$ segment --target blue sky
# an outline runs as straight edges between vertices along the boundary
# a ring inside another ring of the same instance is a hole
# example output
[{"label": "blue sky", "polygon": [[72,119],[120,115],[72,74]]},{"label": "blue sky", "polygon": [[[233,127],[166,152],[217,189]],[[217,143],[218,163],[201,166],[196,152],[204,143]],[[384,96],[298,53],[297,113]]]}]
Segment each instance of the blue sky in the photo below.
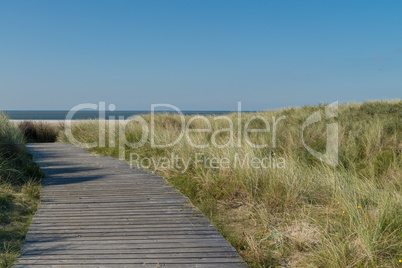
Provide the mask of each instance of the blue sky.
[{"label": "blue sky", "polygon": [[121,110],[148,110],[152,103],[168,103],[185,110],[235,110],[240,100],[245,110],[261,110],[337,101],[342,102],[400,98],[402,90],[402,1],[341,0],[331,1],[270,1],[202,0],[140,1],[45,1],[8,1],[0,0],[0,109],[11,110],[38,109],[69,109],[80,103],[105,101]]}]

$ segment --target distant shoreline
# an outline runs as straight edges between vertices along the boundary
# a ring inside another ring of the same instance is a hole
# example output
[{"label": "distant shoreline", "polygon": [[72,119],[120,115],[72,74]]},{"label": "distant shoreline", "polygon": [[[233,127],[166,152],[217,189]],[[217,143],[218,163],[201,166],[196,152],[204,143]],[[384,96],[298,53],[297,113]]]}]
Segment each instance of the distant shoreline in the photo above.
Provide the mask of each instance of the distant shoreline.
[{"label": "distant shoreline", "polygon": [[[20,122],[28,121],[36,123],[42,122],[40,123],[58,124],[64,124],[65,122],[65,120],[55,120],[43,119],[45,120],[39,119],[19,119],[13,120],[15,119],[9,119],[10,122],[17,124],[22,123]],[[71,121],[76,123],[80,122],[97,120],[99,119],[78,119],[76,120],[71,120]],[[107,119],[104,120],[108,121]]]},{"label": "distant shoreline", "polygon": [[[69,111],[59,111],[19,110],[4,110],[0,112],[5,114],[10,120],[23,120],[56,121],[64,121],[68,115]],[[103,117],[107,120],[109,119],[114,120],[121,118],[127,119],[128,118],[137,115],[143,115],[150,114],[151,111],[108,111],[93,111],[81,110],[75,112],[73,116],[72,120],[96,120]],[[218,115],[229,114],[237,111],[180,111],[185,115]],[[177,111],[155,111],[155,113],[161,113],[178,114]],[[253,111],[241,111],[244,112],[255,112]]]}]

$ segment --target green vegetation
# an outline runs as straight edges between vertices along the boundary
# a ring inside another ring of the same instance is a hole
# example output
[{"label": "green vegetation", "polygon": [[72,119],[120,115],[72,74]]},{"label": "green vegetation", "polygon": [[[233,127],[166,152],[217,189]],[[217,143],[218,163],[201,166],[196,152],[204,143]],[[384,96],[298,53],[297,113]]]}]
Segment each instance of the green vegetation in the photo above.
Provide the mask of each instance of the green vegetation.
[{"label": "green vegetation", "polygon": [[51,124],[44,122],[22,121],[24,122],[19,123],[18,126],[19,130],[22,132],[25,138],[28,142],[55,142],[57,139],[59,133],[62,128],[62,126],[56,124]]},{"label": "green vegetation", "polygon": [[[184,138],[174,146],[166,148],[152,148],[149,137],[143,146],[133,149],[127,148],[125,155],[128,161],[130,153],[135,153],[142,158],[169,159],[172,153],[183,159],[194,159],[201,153],[208,164],[214,161],[213,157],[232,160],[236,158],[283,158],[285,162],[283,168],[252,168],[230,165],[226,168],[210,168],[191,160],[188,170],[170,165],[149,168],[166,178],[205,213],[252,267],[397,267],[402,257],[402,199],[401,130],[402,102],[398,100],[358,104],[340,105],[338,119],[326,120],[322,111],[322,120],[304,130],[305,143],[318,151],[325,152],[327,123],[338,122],[339,152],[339,164],[335,168],[313,157],[302,144],[301,126],[309,116],[319,110],[324,111],[325,106],[282,109],[254,114],[242,114],[241,127],[243,128],[249,118],[256,115],[266,118],[270,123],[270,133],[259,132],[249,133],[251,141],[255,144],[269,144],[269,148],[255,149],[242,138],[240,147],[234,146],[218,148],[210,145],[214,139],[220,146],[230,142],[231,136],[227,130],[214,135],[210,132],[193,132],[188,135],[194,144],[210,144],[208,148],[195,148]],[[155,118],[155,141],[159,144],[175,140],[182,130],[180,118],[174,115],[158,114]],[[98,142],[98,121],[77,123],[73,128],[74,137],[81,142]],[[114,134],[107,128],[106,147],[96,147],[88,150],[96,153],[118,157],[118,129]],[[133,122],[126,125],[125,132],[128,142],[139,142],[142,135],[140,124]],[[228,120],[217,120],[208,116],[213,131],[230,127]],[[188,125],[190,129],[206,129],[206,121],[195,120]],[[237,143],[239,135],[236,114],[231,114],[234,132],[233,140]],[[273,126],[272,116],[277,119],[281,116],[287,116],[276,125],[276,141],[272,140]],[[262,119],[253,121],[248,128],[259,128],[266,127]],[[150,115],[143,115],[149,127],[151,119]],[[66,136],[60,136],[59,141],[67,141]],[[186,117],[187,124],[190,117]]]},{"label": "green vegetation", "polygon": [[28,229],[29,224],[39,201],[41,174],[39,168],[33,161],[31,157],[25,150],[25,141],[22,134],[4,115],[0,113],[0,225],[0,267],[10,267],[13,262],[19,254],[20,247]]},{"label": "green vegetation", "polygon": [[[188,133],[188,139],[184,136],[175,146],[164,148],[153,148],[149,136],[139,148],[125,148],[124,156],[130,161],[130,153],[135,153],[136,159],[152,159],[160,162],[158,166],[148,160],[141,163],[165,178],[203,211],[252,267],[397,267],[402,259],[402,194],[402,142],[402,102],[397,100],[343,105],[339,106],[339,115],[337,119],[325,119],[325,113],[321,113],[322,120],[306,128],[303,134],[306,144],[318,151],[325,152],[327,124],[338,122],[339,153],[338,166],[333,167],[317,159],[307,151],[302,142],[302,125],[310,115],[319,110],[324,111],[326,106],[294,108],[250,114],[243,114],[239,122],[236,114],[228,115],[233,126],[226,120],[208,116],[208,120],[211,124],[211,131]],[[25,140],[39,142],[63,141],[68,141],[61,126],[42,123],[22,122],[16,127],[0,114],[0,237],[1,267],[9,267],[18,255],[19,249],[39,200],[41,172],[24,148]],[[166,144],[175,140],[184,129],[179,116],[158,113],[155,117],[155,144]],[[99,142],[99,121],[86,121],[73,124],[73,136],[81,142]],[[116,123],[113,133],[106,123],[105,146],[98,146],[88,150],[96,153],[119,157],[119,130]],[[126,125],[124,134],[128,142],[139,142],[142,137],[142,129],[138,122],[131,122]],[[254,116],[261,117],[250,122],[248,129],[260,129],[268,127],[260,118],[265,118],[269,124],[269,132],[259,132],[247,133],[252,144],[269,144],[267,148],[255,148],[248,143],[243,135],[246,122]],[[186,117],[187,130],[206,129],[208,124],[199,118],[189,123],[190,117]],[[160,164],[168,159],[172,159],[172,155],[189,162],[187,169],[184,165]],[[255,168],[262,164],[251,159],[266,159],[265,168]],[[145,122],[150,130],[151,115],[144,115]],[[205,148],[195,148],[190,142],[197,145],[209,145]],[[232,146],[222,146],[232,141]]]}]

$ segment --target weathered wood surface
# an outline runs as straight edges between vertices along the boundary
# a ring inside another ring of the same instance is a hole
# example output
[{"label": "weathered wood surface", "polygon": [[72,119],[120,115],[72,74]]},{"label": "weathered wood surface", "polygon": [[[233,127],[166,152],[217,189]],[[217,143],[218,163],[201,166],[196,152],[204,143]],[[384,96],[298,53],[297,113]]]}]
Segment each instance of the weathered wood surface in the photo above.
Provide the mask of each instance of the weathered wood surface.
[{"label": "weathered wood surface", "polygon": [[178,191],[169,185],[163,178],[135,169],[131,169],[127,163],[110,157],[98,156],[66,143],[55,143],[51,144],[29,144],[28,148],[46,175],[41,193],[41,203],[33,219],[19,258],[14,266],[19,267],[190,267],[248,267],[231,246],[202,213],[198,210]]}]

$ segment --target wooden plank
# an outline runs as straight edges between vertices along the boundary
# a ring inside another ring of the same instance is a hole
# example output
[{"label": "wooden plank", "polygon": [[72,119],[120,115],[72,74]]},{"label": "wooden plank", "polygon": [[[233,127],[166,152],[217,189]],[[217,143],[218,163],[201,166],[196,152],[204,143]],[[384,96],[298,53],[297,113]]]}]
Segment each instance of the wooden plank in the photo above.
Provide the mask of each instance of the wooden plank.
[{"label": "wooden plank", "polygon": [[[181,215],[156,215],[158,216],[152,215],[129,215],[115,216],[111,217],[107,215],[90,216],[72,217],[57,217],[53,216],[47,217],[40,217],[34,218],[32,222],[36,223],[39,222],[45,223],[62,222],[66,222],[66,225],[71,222],[87,222],[115,220],[118,221],[134,221],[138,222],[147,220],[151,223],[158,221],[165,220],[173,220],[178,219],[185,220],[189,220],[190,222],[196,218],[185,215],[179,214]],[[203,217],[198,217],[201,218]]]},{"label": "wooden plank", "polygon": [[200,253],[223,252],[237,252],[231,247],[201,247],[197,248],[166,248],[148,249],[150,248],[142,249],[135,249],[135,252],[131,249],[103,249],[99,250],[95,249],[84,249],[79,250],[69,249],[43,249],[29,250],[23,251],[24,255],[74,255],[107,254],[150,254],[185,253]]},{"label": "wooden plank", "polygon": [[[78,219],[82,219],[86,217],[83,216],[91,216],[91,213],[93,213],[93,216],[98,216],[100,212],[102,214],[100,216],[107,216],[109,213],[119,216],[115,213],[123,213],[125,208],[121,208],[115,207],[117,208],[108,208],[103,211],[100,211],[93,208],[75,209],[70,210],[66,209],[59,209],[61,210],[53,209],[42,210],[38,213],[44,212],[43,213],[49,214],[49,216],[53,217],[78,216]],[[162,216],[172,216],[169,214],[178,214],[187,218],[199,218],[203,214],[195,213],[184,209],[176,208],[166,207],[166,209],[154,210],[149,209],[147,206],[142,209],[134,209],[130,206],[127,210],[127,214],[123,214],[128,216],[128,213],[133,213],[132,215],[134,219],[137,218],[135,213],[143,213],[139,215],[147,215],[149,219],[151,217],[155,214],[154,218],[162,217],[161,213],[165,215]],[[190,215],[186,215],[189,213],[190,212]]]},{"label": "wooden plank", "polygon": [[101,237],[95,236],[91,237],[85,236],[63,237],[62,236],[56,237],[52,235],[47,237],[43,235],[35,236],[28,236],[25,241],[28,242],[51,242],[64,241],[68,242],[73,241],[90,241],[94,240],[94,241],[117,240],[151,240],[158,239],[162,240],[169,239],[203,239],[216,238],[220,238],[219,234],[205,235],[206,234],[200,235],[186,234],[182,235],[172,234],[170,235],[166,234],[154,235],[156,234],[150,235],[132,235],[128,234],[124,236],[117,236]]},{"label": "wooden plank", "polygon": [[116,257],[120,258],[129,259],[174,259],[199,258],[219,258],[223,255],[227,258],[237,257],[238,255],[234,251],[225,252],[219,251],[221,252],[213,252],[191,253],[156,253],[152,254],[148,253],[131,253],[133,252],[123,254],[121,253],[114,254],[108,253],[103,253],[101,257],[97,254],[74,254],[76,253],[62,255],[58,254],[52,255],[44,254],[32,256],[24,257],[19,259],[36,260],[44,259],[49,260],[59,260],[72,259],[77,260],[100,259],[116,259]]},{"label": "wooden plank", "polygon": [[208,223],[205,219],[188,221],[184,220],[181,221],[172,219],[171,221],[158,221],[150,222],[146,220],[142,221],[120,221],[116,222],[113,218],[108,221],[87,221],[67,222],[69,223],[61,222],[50,223],[48,222],[35,222],[31,223],[31,226],[34,227],[43,226],[41,227],[64,226],[83,226],[88,225],[92,226],[105,225],[117,225],[115,224],[122,225],[163,225],[168,224],[166,225],[179,224],[177,225],[186,224],[194,225],[197,224],[208,224]]},{"label": "wooden plank", "polygon": [[172,244],[181,246],[197,241],[198,246],[203,245],[208,245],[212,244],[218,246],[218,245],[225,246],[231,246],[227,241],[222,241],[220,237],[207,237],[205,238],[200,238],[196,239],[186,238],[176,239],[178,238],[154,239],[140,239],[136,238],[131,240],[124,239],[120,240],[117,239],[113,240],[103,240],[101,239],[97,240],[91,239],[93,240],[76,239],[53,241],[29,241],[31,242],[25,241],[24,246],[29,247],[40,247],[47,246],[53,247],[61,246],[66,247],[70,246],[73,247],[77,246],[88,245],[88,247],[95,246],[116,246],[117,243],[120,246],[124,246],[135,247],[140,244],[143,246],[151,244],[157,244],[161,246],[168,244],[172,245]]},{"label": "wooden plank", "polygon": [[52,212],[46,211],[46,213],[42,213],[40,217],[78,217],[97,216],[101,215],[106,216],[118,216],[131,215],[135,216],[148,215],[159,215],[162,213],[166,215],[186,215],[191,216],[200,215],[202,214],[197,214],[192,211],[171,211],[167,210],[157,211],[149,211],[145,210],[141,211],[129,211],[125,212],[121,210],[119,211],[107,210],[109,211],[96,211],[76,212],[78,211],[67,213],[69,212],[65,213]]},{"label": "wooden plank", "polygon": [[144,244],[138,243],[129,243],[128,244],[126,240],[123,244],[100,244],[100,241],[98,244],[90,243],[78,244],[74,242],[70,243],[61,243],[57,244],[45,242],[43,242],[36,244],[28,244],[23,246],[23,251],[29,250],[40,249],[42,250],[47,249],[73,249],[78,250],[95,249],[99,250],[104,249],[129,249],[133,251],[133,252],[137,249],[152,249],[175,248],[189,248],[222,247],[226,247],[230,246],[227,241],[225,242],[221,241],[217,243],[215,240],[208,242],[199,242],[195,239],[193,242],[179,243],[148,243]]},{"label": "wooden plank", "polygon": [[48,231],[53,230],[82,230],[89,229],[93,230],[102,229],[108,229],[112,228],[115,229],[140,230],[145,230],[146,228],[154,230],[161,229],[165,230],[168,229],[170,230],[179,228],[183,230],[186,229],[214,229],[214,226],[212,224],[208,225],[205,223],[194,223],[190,225],[189,223],[177,224],[176,223],[172,224],[155,224],[151,225],[145,224],[122,224],[116,223],[112,225],[80,225],[82,226],[77,225],[69,226],[71,225],[65,226],[43,226],[35,225],[30,227],[30,230],[44,230]]},{"label": "wooden plank", "polygon": [[43,233],[39,232],[35,233],[28,233],[27,239],[31,241],[35,241],[35,239],[44,238],[54,238],[55,240],[59,238],[78,237],[98,237],[100,241],[102,237],[107,237],[131,236],[133,237],[142,236],[163,236],[168,234],[173,236],[176,235],[220,235],[216,230],[203,231],[199,230],[191,231],[175,231],[156,233],[151,231],[147,232],[140,232],[142,233],[136,232],[132,233],[122,232],[118,230],[109,230],[111,231],[101,233],[97,232],[90,232],[82,233],[78,234],[69,232],[67,233]]}]

